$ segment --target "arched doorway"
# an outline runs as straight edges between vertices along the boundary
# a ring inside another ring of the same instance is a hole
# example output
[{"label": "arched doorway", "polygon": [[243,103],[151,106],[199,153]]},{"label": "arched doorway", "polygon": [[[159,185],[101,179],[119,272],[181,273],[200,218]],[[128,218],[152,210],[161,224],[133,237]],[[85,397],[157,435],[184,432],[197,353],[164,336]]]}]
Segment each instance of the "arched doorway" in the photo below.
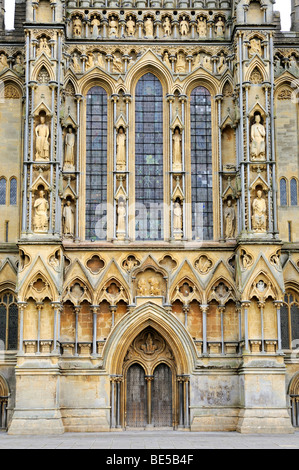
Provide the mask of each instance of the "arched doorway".
[{"label": "arched doorway", "polygon": [[176,366],[174,357],[171,350],[163,338],[152,328],[146,328],[142,333],[137,336],[128,350],[127,354],[124,361],[123,373],[124,381],[124,414],[125,418],[124,423],[124,428],[171,428],[175,426],[176,420],[176,402],[177,398],[176,387]]},{"label": "arched doorway", "polygon": [[6,429],[7,427],[7,408],[9,395],[9,391],[7,383],[5,379],[0,374],[0,429]]}]

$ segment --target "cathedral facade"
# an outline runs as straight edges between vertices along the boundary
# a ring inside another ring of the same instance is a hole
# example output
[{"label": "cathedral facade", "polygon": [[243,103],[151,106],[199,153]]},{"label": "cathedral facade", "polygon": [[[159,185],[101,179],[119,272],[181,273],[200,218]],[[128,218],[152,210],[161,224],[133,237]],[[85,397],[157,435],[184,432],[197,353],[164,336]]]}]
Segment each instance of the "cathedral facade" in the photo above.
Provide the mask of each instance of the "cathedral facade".
[{"label": "cathedral facade", "polygon": [[16,0],[15,29],[8,32],[1,23],[0,43],[0,427],[12,434],[31,434],[142,429],[183,429],[187,431],[238,431],[242,433],[292,433],[299,424],[299,0],[292,0],[292,31],[282,33],[279,13],[274,11],[273,0]]}]

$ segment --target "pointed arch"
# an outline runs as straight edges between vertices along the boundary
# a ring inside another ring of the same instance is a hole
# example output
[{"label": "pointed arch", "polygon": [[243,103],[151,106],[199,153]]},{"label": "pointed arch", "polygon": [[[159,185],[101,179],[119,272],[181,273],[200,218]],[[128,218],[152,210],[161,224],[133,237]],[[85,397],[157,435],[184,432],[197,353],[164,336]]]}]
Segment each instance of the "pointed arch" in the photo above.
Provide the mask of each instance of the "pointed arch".
[{"label": "pointed arch", "polygon": [[55,81],[55,75],[49,59],[43,55],[40,58],[35,65],[34,69],[32,73],[32,80],[34,81],[38,81],[38,77],[40,73],[44,67],[47,72],[49,77],[49,81]]},{"label": "pointed arch", "polygon": [[164,339],[170,347],[174,355],[177,367],[178,374],[189,374],[194,368],[196,363],[197,355],[193,340],[180,321],[173,316],[168,314],[164,309],[150,302],[148,302],[122,318],[112,331],[107,339],[103,352],[103,367],[111,374],[121,374],[124,359],[128,349],[134,340],[146,327],[150,326],[156,330]]},{"label": "pointed arch", "polygon": [[10,391],[8,383],[4,376],[1,373],[0,375],[0,398],[6,398],[10,396]]}]

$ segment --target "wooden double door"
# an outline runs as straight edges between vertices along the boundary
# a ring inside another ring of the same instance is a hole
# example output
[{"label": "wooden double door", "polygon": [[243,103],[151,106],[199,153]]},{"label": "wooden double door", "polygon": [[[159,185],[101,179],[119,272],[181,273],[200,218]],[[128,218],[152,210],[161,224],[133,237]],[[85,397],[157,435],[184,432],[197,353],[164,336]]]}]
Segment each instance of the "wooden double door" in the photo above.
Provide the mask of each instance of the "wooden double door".
[{"label": "wooden double door", "polygon": [[129,367],[127,374],[126,407],[126,426],[139,428],[154,427],[173,427],[173,412],[172,371],[168,365],[161,363],[156,367],[152,376],[147,376],[144,370],[139,364],[135,363]]}]

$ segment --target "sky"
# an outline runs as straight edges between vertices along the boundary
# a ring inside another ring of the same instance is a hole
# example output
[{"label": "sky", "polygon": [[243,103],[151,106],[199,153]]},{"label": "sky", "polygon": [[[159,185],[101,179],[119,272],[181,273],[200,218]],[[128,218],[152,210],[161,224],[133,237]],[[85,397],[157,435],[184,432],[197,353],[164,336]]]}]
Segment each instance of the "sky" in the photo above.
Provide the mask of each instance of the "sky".
[{"label": "sky", "polygon": [[[290,28],[290,20],[291,4],[291,0],[276,0],[276,3],[274,7],[276,11],[280,11],[281,15],[282,29],[284,31],[288,31]],[[15,1],[13,0],[5,0],[5,5],[7,17],[6,20],[6,28],[8,29],[12,29],[13,27],[13,19],[14,5]]]}]

